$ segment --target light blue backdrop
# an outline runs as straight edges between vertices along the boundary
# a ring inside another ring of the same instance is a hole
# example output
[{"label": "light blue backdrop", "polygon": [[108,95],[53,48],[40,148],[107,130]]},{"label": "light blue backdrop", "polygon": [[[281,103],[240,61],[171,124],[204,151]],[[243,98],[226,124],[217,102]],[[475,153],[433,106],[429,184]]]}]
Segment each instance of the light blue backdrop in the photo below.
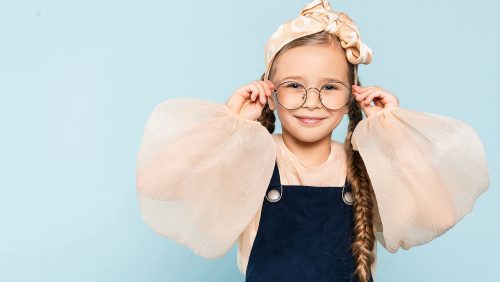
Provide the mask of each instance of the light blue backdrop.
[{"label": "light blue backdrop", "polygon": [[[224,258],[209,260],[197,256],[189,250],[157,235],[141,221],[135,189],[135,161],[146,120],[154,107],[163,100],[175,97],[197,97],[223,103],[240,86],[260,77],[264,69],[263,45],[279,24],[296,16],[307,1],[136,1],[132,0],[110,1],[5,1],[0,2],[0,123],[1,127],[0,264],[0,281],[244,281],[236,266],[236,245]],[[347,12],[359,26],[363,39],[374,51],[373,64],[359,68],[363,85],[380,85],[400,98],[401,107],[450,116],[467,122],[476,129],[485,145],[491,176],[491,189],[479,198],[473,211],[451,230],[428,244],[390,254],[379,243],[377,281],[500,281],[497,275],[500,231],[499,178],[499,77],[500,24],[497,1],[359,1],[330,1],[335,9]],[[346,124],[345,120],[333,136],[343,142]]]}]

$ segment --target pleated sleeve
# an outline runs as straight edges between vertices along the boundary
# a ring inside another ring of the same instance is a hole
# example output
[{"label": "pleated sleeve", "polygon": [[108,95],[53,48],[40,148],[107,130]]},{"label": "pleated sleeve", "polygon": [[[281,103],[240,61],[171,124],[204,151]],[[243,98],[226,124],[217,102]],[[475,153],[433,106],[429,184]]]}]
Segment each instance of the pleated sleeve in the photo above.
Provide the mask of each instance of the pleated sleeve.
[{"label": "pleated sleeve", "polygon": [[365,164],[373,187],[377,210],[374,221],[377,239],[389,252],[394,253],[401,247],[405,249],[426,243],[441,235],[447,231],[472,210],[476,200],[489,187],[489,174],[483,145],[473,128],[460,120],[440,115],[395,107],[384,109],[361,121],[354,130],[351,141],[354,149],[359,152]]},{"label": "pleated sleeve", "polygon": [[141,215],[144,222],[157,233],[193,250],[197,255],[208,258],[214,258],[222,256],[230,249],[261,206],[268,184],[272,175],[276,156],[275,144],[271,134],[258,122],[244,118],[232,112],[226,105],[195,98],[179,98],[164,101],[154,108],[147,121],[137,157],[136,184]]}]

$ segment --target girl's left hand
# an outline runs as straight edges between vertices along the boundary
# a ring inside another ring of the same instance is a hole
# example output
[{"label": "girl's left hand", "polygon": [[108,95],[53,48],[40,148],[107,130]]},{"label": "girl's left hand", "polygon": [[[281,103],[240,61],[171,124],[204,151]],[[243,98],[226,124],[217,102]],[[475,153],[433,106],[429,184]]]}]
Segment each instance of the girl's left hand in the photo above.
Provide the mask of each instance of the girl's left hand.
[{"label": "girl's left hand", "polygon": [[[353,91],[352,92],[358,104],[364,112],[367,118],[379,111],[386,108],[395,107],[399,107],[399,101],[397,97],[391,94],[387,91],[377,86],[366,87],[362,87],[357,85],[352,86]],[[373,100],[374,106],[370,105]]]}]

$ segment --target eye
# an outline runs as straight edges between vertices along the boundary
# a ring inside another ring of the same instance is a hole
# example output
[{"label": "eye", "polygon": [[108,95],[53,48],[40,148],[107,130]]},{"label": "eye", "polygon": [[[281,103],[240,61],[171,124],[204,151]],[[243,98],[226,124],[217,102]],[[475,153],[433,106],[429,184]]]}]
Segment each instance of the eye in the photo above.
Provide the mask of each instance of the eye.
[{"label": "eye", "polygon": [[294,82],[290,82],[286,84],[286,87],[291,88],[301,88],[301,84]]},{"label": "eye", "polygon": [[326,84],[322,87],[326,90],[338,90],[339,88],[340,87],[336,84]]}]

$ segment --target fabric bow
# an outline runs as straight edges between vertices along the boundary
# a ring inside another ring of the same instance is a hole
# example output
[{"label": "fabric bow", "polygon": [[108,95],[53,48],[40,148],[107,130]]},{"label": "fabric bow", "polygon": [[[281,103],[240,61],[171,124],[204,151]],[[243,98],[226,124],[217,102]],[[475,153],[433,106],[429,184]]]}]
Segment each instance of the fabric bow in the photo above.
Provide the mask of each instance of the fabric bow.
[{"label": "fabric bow", "polygon": [[265,62],[266,66],[265,79],[268,79],[271,64],[278,51],[287,43],[295,39],[324,30],[335,35],[339,38],[341,45],[345,50],[348,61],[354,64],[369,64],[372,59],[372,50],[365,44],[361,40],[359,31],[356,25],[348,15],[342,12],[336,12],[331,9],[328,0],[316,0],[303,7],[298,17],[290,21],[281,24],[271,37],[265,44]]}]

